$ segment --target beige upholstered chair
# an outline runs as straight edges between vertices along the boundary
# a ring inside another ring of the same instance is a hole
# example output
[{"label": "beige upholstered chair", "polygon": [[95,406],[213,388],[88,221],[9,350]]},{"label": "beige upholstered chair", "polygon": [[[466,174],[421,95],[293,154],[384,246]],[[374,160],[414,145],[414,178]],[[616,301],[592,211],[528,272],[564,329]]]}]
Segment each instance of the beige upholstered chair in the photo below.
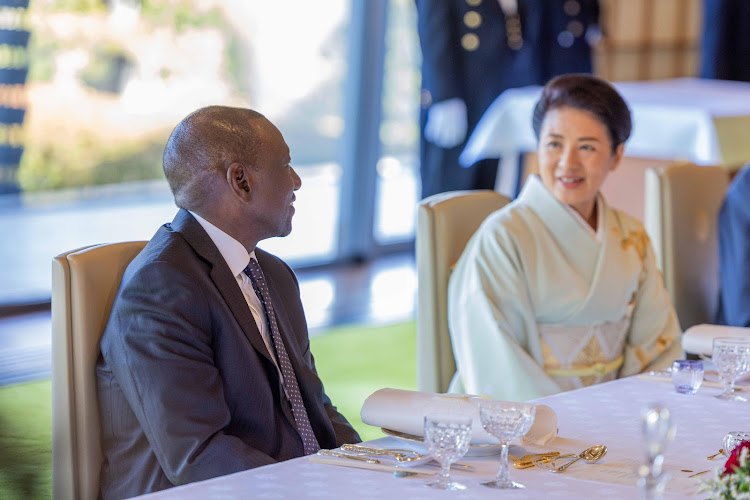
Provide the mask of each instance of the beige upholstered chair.
[{"label": "beige upholstered chair", "polygon": [[146,242],[141,241],[99,245],[87,247],[62,254],[53,259],[52,273],[53,433],[53,494],[56,499],[95,500],[99,494],[99,476],[102,459],[100,444],[100,428],[95,371],[100,339],[107,322],[112,304],[123,274],[129,263],[143,248]]},{"label": "beige upholstered chair", "polygon": [[416,252],[418,288],[417,341],[417,390],[432,392],[445,392],[456,370],[447,321],[447,289],[450,272],[463,251],[469,239],[488,215],[508,203],[508,198],[494,191],[480,190],[476,191],[458,191],[439,194],[426,198],[419,203],[417,219]]},{"label": "beige upholstered chair", "polygon": [[722,167],[702,167],[687,163],[678,163],[646,171],[645,194],[645,225],[652,242],[659,266],[662,270],[666,288],[670,294],[682,329],[687,329],[696,324],[712,322],[716,311],[719,292],[718,246],[717,231],[718,215],[729,184],[729,173]]}]

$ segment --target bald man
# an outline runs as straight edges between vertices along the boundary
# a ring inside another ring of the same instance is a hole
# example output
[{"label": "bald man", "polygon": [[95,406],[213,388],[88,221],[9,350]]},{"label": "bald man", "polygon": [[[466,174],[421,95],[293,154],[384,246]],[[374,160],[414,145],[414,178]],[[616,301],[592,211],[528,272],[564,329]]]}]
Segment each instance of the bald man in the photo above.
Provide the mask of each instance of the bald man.
[{"label": "bald man", "polygon": [[261,240],[291,233],[295,194],[302,182],[290,164],[290,151],[278,129],[261,114],[247,109],[212,106],[193,112],[174,129],[164,149],[163,168],[179,210],[173,222],[162,226],[125,272],[102,340],[97,375],[104,461],[100,479],[103,498],[125,498],[285,460],[359,440],[359,436],[328,399],[315,368],[296,276],[284,262],[256,247]]}]

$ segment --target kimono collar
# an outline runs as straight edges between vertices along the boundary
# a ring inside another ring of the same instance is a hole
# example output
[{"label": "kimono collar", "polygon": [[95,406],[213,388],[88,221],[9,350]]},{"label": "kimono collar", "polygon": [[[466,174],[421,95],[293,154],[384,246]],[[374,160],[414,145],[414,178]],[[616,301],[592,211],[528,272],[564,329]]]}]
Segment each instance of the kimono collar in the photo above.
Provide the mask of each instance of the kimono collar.
[{"label": "kimono collar", "polygon": [[597,196],[596,204],[597,208],[597,227],[596,231],[573,209],[560,201],[545,187],[538,175],[531,174],[517,200],[521,204],[526,205],[534,211],[557,238],[562,241],[566,240],[573,234],[583,232],[596,243],[601,243],[605,234],[606,216],[608,208],[600,192]]}]

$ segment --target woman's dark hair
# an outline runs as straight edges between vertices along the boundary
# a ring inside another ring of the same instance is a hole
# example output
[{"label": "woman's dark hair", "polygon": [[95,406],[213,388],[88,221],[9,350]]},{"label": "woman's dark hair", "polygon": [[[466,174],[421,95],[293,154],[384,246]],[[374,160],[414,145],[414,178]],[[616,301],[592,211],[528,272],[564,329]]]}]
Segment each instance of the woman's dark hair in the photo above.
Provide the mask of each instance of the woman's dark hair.
[{"label": "woman's dark hair", "polygon": [[563,107],[571,107],[591,113],[607,128],[613,149],[626,141],[630,135],[632,126],[630,110],[624,100],[613,86],[603,79],[588,74],[565,74],[552,79],[544,87],[540,98],[535,107],[533,115],[533,127],[538,141],[543,121],[548,111]]}]

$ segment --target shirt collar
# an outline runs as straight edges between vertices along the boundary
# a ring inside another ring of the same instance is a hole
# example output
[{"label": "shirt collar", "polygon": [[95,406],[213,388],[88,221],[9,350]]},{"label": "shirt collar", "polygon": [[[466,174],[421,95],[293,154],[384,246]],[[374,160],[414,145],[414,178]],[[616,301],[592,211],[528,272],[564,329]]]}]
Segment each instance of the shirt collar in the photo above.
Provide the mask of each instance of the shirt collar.
[{"label": "shirt collar", "polygon": [[249,263],[250,258],[256,259],[254,250],[249,254],[243,245],[235,239],[214,225],[192,211],[188,211],[196,219],[206,232],[216,246],[226,262],[230,270],[235,277],[242,273]]}]

